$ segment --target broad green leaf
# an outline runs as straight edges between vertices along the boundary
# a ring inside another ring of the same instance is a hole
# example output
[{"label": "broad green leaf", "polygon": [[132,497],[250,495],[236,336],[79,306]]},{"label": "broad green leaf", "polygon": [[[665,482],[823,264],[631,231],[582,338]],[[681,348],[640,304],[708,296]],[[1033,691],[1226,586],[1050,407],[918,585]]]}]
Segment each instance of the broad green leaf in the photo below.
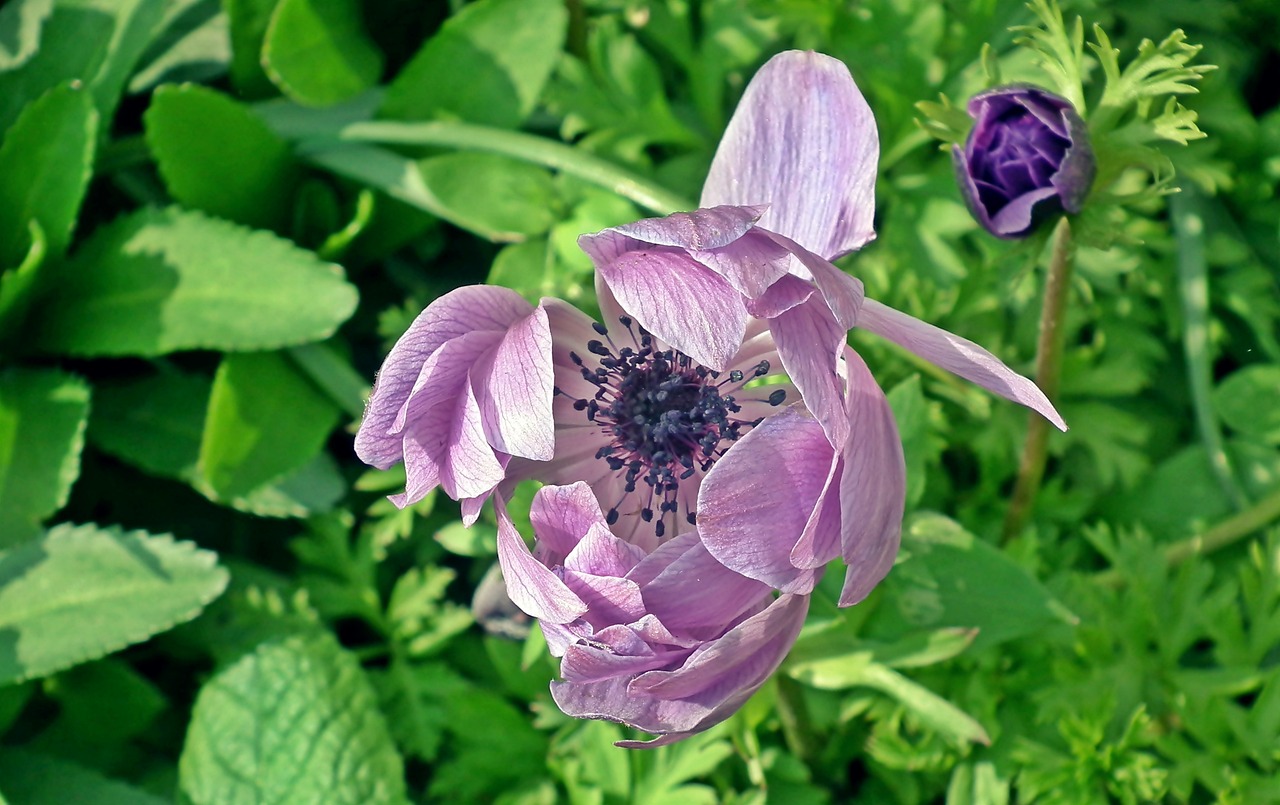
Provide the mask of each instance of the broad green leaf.
[{"label": "broad green leaf", "polygon": [[922,392],[919,375],[913,375],[894,387],[886,395],[898,427],[902,443],[907,472],[906,507],[908,511],[913,510],[924,494],[926,465],[945,445],[930,433],[928,404]]},{"label": "broad green leaf", "polygon": [[59,525],[40,539],[0,554],[0,684],[43,676],[137,643],[192,618],[225,589],[229,575],[216,563],[216,555],[186,542],[175,542],[171,536],[85,525]]},{"label": "broad green leaf", "polygon": [[215,377],[202,437],[198,470],[220,498],[229,499],[241,496],[307,464],[319,453],[340,415],[332,401],[280,353],[245,353],[225,355]]},{"label": "broad green leaf", "polygon": [[47,257],[60,257],[66,250],[91,176],[97,132],[97,113],[86,90],[64,84],[51,90],[25,108],[6,134],[0,152],[0,219],[0,270],[17,267],[24,259],[31,244],[28,233],[31,220],[37,221],[46,240]]},{"label": "broad green leaf", "polygon": [[378,707],[375,693],[356,659],[329,637],[297,637],[265,644],[208,680],[197,698],[179,764],[180,787],[195,805],[210,803],[317,802],[358,805],[407,802],[402,765]]},{"label": "broad green leaf", "polygon": [[1265,365],[1259,364],[1245,367],[1229,375],[1213,392],[1213,403],[1226,424],[1244,436],[1255,437],[1272,444],[1280,444],[1280,365]]},{"label": "broad green leaf", "polygon": [[550,175],[545,169],[514,159],[494,154],[461,152],[427,159],[418,164],[424,183],[442,206],[441,216],[455,224],[493,240],[515,241],[546,232],[555,221],[558,202]]},{"label": "broad green leaf", "polygon": [[41,28],[53,10],[53,0],[14,0],[0,7],[0,71],[7,71],[18,67],[36,53],[39,48]]},{"label": "broad green leaf", "polygon": [[[564,46],[568,17],[565,4],[557,0],[480,0],[465,7],[447,21],[391,83],[381,112],[384,117],[410,120],[449,117],[506,128],[517,128],[533,110]],[[462,80],[447,80],[446,76],[466,77]]]},{"label": "broad green leaf", "polygon": [[15,748],[0,748],[0,793],[15,805],[67,805],[71,803],[91,803],[95,805],[161,805],[169,801],[122,782],[111,779],[64,759]]},{"label": "broad green leaf", "polygon": [[8,128],[28,101],[67,81],[79,81],[88,88],[104,127],[112,119],[127,78],[150,41],[164,14],[165,0],[60,0],[41,28],[39,49],[17,68],[0,74],[0,132]]},{"label": "broad green leaf", "polygon": [[341,269],[266,232],[252,230],[191,211],[169,208],[140,210],[100,229],[73,258],[53,272],[55,292],[39,305],[30,337],[38,350],[85,356],[154,355],[189,349],[264,350],[327,338],[354,311],[357,291],[343,279]]},{"label": "broad green leaf", "polygon": [[310,106],[328,106],[350,99],[377,83],[383,68],[383,56],[365,31],[361,17],[362,5],[354,0],[279,0],[266,31],[262,57],[268,76],[288,96],[299,103]]},{"label": "broad green leaf", "polygon": [[548,242],[541,237],[506,246],[498,254],[490,268],[485,284],[505,286],[515,291],[535,305],[542,296],[556,296],[557,272],[562,270],[548,248]]},{"label": "broad green leaf", "polygon": [[33,219],[29,223],[29,250],[17,268],[0,273],[0,342],[7,341],[20,330],[36,292],[39,274],[47,252],[47,241],[38,221]]},{"label": "broad green leaf", "polygon": [[903,533],[903,547],[911,557],[895,567],[885,583],[891,603],[887,619],[898,617],[912,626],[934,629],[943,627],[978,628],[974,648],[988,646],[1034,633],[1055,622],[1075,620],[1036,578],[997,548],[974,537],[949,518],[934,514],[923,514],[912,518]]},{"label": "broad green leaf", "polygon": [[223,6],[228,18],[231,51],[230,78],[238,93],[249,98],[261,98],[274,94],[275,88],[263,69],[261,56],[264,42],[273,11],[279,0],[223,0]]},{"label": "broad green leaf", "polygon": [[129,94],[143,94],[162,84],[186,81],[212,81],[226,75],[231,58],[228,18],[219,0],[174,0],[168,6],[163,30],[144,54],[143,65],[129,78],[128,89]]},{"label": "broad green leaf", "polygon": [[219,92],[195,85],[163,86],[156,91],[145,118],[147,141],[171,195],[184,205],[249,226],[283,232],[291,214],[291,199],[300,174],[300,166],[294,161],[290,147],[247,107]]},{"label": "broad green leaf", "polygon": [[65,505],[71,488],[80,471],[80,459],[89,410],[90,388],[81,378],[50,369],[11,369],[0,373],[0,548],[35,538],[39,532],[39,523]]}]

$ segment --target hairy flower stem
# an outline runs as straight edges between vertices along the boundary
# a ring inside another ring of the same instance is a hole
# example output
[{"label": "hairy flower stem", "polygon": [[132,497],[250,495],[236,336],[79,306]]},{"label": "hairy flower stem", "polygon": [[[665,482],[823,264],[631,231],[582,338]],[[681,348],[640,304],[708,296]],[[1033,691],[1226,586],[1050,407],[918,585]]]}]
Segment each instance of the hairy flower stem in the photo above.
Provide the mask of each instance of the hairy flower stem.
[{"label": "hairy flower stem", "polygon": [[[1203,533],[1170,545],[1164,551],[1165,562],[1170,566],[1175,566],[1194,557],[1207,555],[1230,546],[1280,519],[1280,489],[1247,509],[1224,520]],[[1112,569],[1097,574],[1094,578],[1101,585],[1114,588],[1124,585],[1125,578],[1119,571]]]},{"label": "hairy flower stem", "polygon": [[[1054,231],[1052,252],[1042,305],[1036,364],[1036,382],[1051,402],[1057,397],[1061,371],[1065,313],[1074,261],[1074,247],[1069,220],[1063,216]],[[1049,424],[1043,417],[1034,414],[1030,419],[1012,498],[1003,528],[1003,541],[1008,542],[1021,531],[1029,516],[1042,482],[1046,462]]]}]

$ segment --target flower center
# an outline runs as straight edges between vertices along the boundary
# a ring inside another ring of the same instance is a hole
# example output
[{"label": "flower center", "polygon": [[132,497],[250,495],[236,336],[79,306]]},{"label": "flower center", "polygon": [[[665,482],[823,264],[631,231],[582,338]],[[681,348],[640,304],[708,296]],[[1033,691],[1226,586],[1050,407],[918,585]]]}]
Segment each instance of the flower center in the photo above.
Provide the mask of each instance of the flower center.
[{"label": "flower center", "polygon": [[[739,419],[743,407],[733,396],[748,380],[769,374],[770,363],[762,360],[747,372],[737,369],[722,373],[705,367],[675,348],[662,349],[644,328],[625,316],[619,318],[629,337],[629,344],[617,345],[602,324],[592,326],[605,340],[589,340],[585,349],[596,359],[592,368],[576,352],[569,355],[584,379],[598,389],[591,398],[574,398],[573,407],[600,427],[606,443],[595,453],[622,480],[623,496],[608,510],[606,520],[611,526],[620,518],[619,507],[633,494],[643,499],[638,511],[644,522],[653,522],[656,535],[663,538],[667,530],[666,519],[678,517],[680,483],[706,473],[733,442],[761,420]],[[782,404],[787,392],[777,389],[767,399],[772,406]],[[684,517],[690,525],[696,523],[696,512],[688,510]]]}]

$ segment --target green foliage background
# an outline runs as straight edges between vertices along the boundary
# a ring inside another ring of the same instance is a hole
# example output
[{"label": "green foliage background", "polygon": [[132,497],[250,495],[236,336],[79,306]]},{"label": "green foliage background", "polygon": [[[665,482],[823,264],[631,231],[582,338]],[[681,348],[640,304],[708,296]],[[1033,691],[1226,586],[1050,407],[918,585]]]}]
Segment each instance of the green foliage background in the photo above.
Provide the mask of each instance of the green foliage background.
[{"label": "green foliage background", "polygon": [[[623,728],[560,716],[546,690],[555,670],[537,631],[493,594],[494,525],[462,529],[456,505],[441,497],[399,512],[383,497],[403,485],[403,473],[367,471],[352,455],[352,432],[380,358],[423,306],[451,287],[485,281],[593,307],[590,271],[578,234],[691,205],[741,89],[767,57],[789,47],[817,49],[847,61],[876,114],[882,144],[876,242],[842,262],[877,298],[981,343],[1026,372],[1033,362],[1045,243],[1001,244],[977,229],[959,201],[950,161],[918,123],[917,102],[972,95],[997,66],[1005,79],[1048,80],[1009,28],[1034,22],[1018,0],[450,0],[9,0],[0,10],[0,802],[16,803],[460,802],[539,803],[1280,803],[1280,96],[1270,78],[1280,60],[1280,9],[1265,1],[1073,2],[1066,12],[1103,25],[1125,60],[1180,27],[1218,69],[1184,98],[1208,139],[1166,151],[1180,194],[1143,196],[1088,223],[1112,248],[1081,247],[1071,294],[1060,408],[1073,430],[1050,438],[1051,465],[1030,524],[1007,542],[1000,538],[1027,414],[858,331],[851,337],[889,393],[907,449],[908,515],[900,564],[865,604],[838,611],[838,572],[816,592],[808,626],[781,672],[732,720],[683,744],[646,753],[612,748]],[[1150,177],[1123,175],[1119,187],[1138,192]]]}]

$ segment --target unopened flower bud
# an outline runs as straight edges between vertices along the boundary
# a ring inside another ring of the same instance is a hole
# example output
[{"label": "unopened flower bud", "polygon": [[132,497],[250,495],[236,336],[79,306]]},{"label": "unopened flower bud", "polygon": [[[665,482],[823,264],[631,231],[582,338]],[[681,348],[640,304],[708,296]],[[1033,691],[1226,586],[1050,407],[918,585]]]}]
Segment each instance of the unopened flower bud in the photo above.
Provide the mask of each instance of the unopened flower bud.
[{"label": "unopened flower bud", "polygon": [[1096,175],[1096,164],[1086,125],[1068,100],[1047,91],[1023,84],[992,89],[972,98],[967,108],[975,123],[963,148],[954,147],[953,156],[963,199],[976,220],[992,234],[1009,240],[1028,236],[1039,223],[1063,212],[1079,214]]}]

